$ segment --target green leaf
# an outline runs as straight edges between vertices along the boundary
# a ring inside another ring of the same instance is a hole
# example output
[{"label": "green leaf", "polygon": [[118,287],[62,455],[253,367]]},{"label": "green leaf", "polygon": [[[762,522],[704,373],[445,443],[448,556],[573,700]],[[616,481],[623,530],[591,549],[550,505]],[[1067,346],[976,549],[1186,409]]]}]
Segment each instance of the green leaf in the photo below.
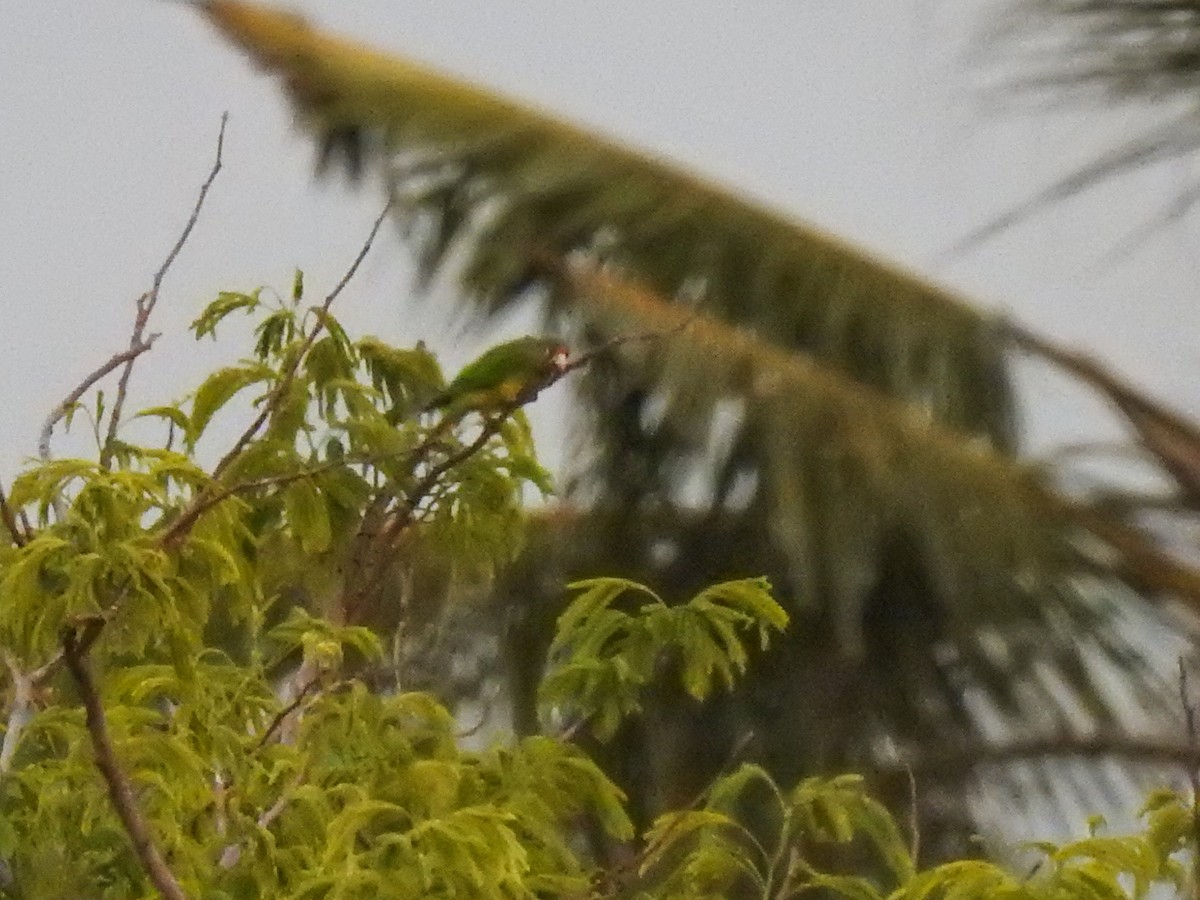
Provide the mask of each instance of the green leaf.
[{"label": "green leaf", "polygon": [[315,554],[329,550],[332,540],[329,512],[323,496],[311,479],[304,478],[291,482],[282,490],[288,524],[298,539],[304,552]]},{"label": "green leaf", "polygon": [[275,376],[269,367],[261,365],[246,365],[219,369],[207,378],[194,394],[190,422],[187,431],[188,444],[192,447],[197,443],[214,415],[237,393],[252,385],[269,381]]},{"label": "green leaf", "polygon": [[210,303],[190,327],[196,338],[200,339],[206,336],[216,337],[216,327],[221,321],[234,312],[243,310],[250,314],[258,308],[261,289],[257,289],[250,294],[235,292],[221,292],[216,299]]}]

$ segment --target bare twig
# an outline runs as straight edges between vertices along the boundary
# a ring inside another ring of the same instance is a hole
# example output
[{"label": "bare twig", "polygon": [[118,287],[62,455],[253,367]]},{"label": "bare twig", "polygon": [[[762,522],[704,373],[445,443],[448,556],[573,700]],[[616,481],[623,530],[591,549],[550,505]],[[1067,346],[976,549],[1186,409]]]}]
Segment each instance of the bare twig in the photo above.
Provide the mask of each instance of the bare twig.
[{"label": "bare twig", "polygon": [[308,469],[240,482],[218,490],[214,493],[202,490],[187,507],[158,537],[159,546],[171,546],[190,530],[204,513],[228,499],[264,487],[277,487],[314,477],[328,471],[348,465],[368,464],[381,460],[380,456],[345,457],[327,462]]},{"label": "bare twig", "polygon": [[320,683],[320,676],[315,676],[306,681],[296,693],[295,697],[288,703],[275,715],[259,738],[253,746],[251,752],[256,752],[262,748],[281,727],[287,719],[300,707],[307,697]]},{"label": "bare twig", "polygon": [[[298,776],[287,785],[273,804],[257,817],[256,824],[259,829],[267,829],[282,813],[286,809],[288,794],[301,784],[303,776]],[[242,854],[242,848],[240,844],[234,843],[225,847],[219,860],[218,864],[221,869],[230,869],[239,862]]]},{"label": "bare twig", "polygon": [[92,618],[77,628],[68,627],[63,634],[63,658],[83,701],[87,729],[91,738],[96,764],[107,786],[111,802],[129,837],[140,865],[158,892],[169,900],[186,900],[185,894],[157,848],[150,830],[137,805],[131,784],[117,761],[108,728],[105,713],[90,668],[88,653],[98,636],[103,625],[103,618]]},{"label": "bare twig", "polygon": [[393,203],[389,200],[377,217],[358,253],[339,281],[323,301],[316,323],[303,342],[295,355],[292,367],[285,373],[264,403],[259,414],[216,465],[213,472],[214,479],[219,477],[241,454],[271,416],[280,400],[290,388],[300,364],[324,328],[324,316],[357,272],[372,247],[382,225],[391,209]]},{"label": "bare twig", "polygon": [[571,361],[554,379],[555,381],[567,374],[590,364],[597,358],[623,346],[631,344],[661,340],[684,331],[695,322],[692,316],[670,327],[616,336]]},{"label": "bare twig", "polygon": [[222,488],[217,486],[220,476],[238,459],[268,420],[295,379],[298,368],[324,328],[324,316],[356,273],[372,246],[391,208],[390,201],[376,218],[366,239],[349,267],[319,308],[321,314],[295,354],[291,367],[283,373],[278,383],[265,400],[259,413],[214,467],[212,480],[206,488],[196,493],[190,502],[159,538],[160,545],[170,547],[183,539],[203,513],[230,496],[248,488],[241,486]]},{"label": "bare twig", "polygon": [[[154,276],[150,290],[137,299],[136,307],[137,311],[129,345],[130,350],[152,343],[153,336],[145,340],[145,329],[159,299],[162,282],[195,228],[210,189],[222,167],[223,146],[229,115],[226,111],[221,117],[214,162],[208,176],[202,184],[194,207],[182,231]],[[113,406],[109,416],[107,431],[101,450],[100,462],[106,469],[110,463],[126,398],[129,383],[136,354],[127,360],[120,377]]]},{"label": "bare twig", "polygon": [[29,541],[29,532],[27,528],[23,529],[19,526],[11,508],[8,503],[7,497],[2,487],[0,487],[0,519],[10,533],[13,544],[18,547],[24,546]]},{"label": "bare twig", "polygon": [[39,439],[39,456],[43,462],[51,460],[51,441],[53,430],[57,423],[64,418],[94,384],[122,365],[126,365],[151,348],[158,335],[153,333],[142,341],[116,354],[84,378],[51,412],[43,424]]},{"label": "bare twig", "polygon": [[38,687],[57,670],[62,661],[62,650],[54,654],[48,662],[31,671],[23,671],[15,656],[5,650],[4,660],[14,684],[13,706],[7,723],[3,742],[0,746],[0,780],[2,780],[11,768],[13,758],[24,730],[32,719],[34,714],[35,693]]}]

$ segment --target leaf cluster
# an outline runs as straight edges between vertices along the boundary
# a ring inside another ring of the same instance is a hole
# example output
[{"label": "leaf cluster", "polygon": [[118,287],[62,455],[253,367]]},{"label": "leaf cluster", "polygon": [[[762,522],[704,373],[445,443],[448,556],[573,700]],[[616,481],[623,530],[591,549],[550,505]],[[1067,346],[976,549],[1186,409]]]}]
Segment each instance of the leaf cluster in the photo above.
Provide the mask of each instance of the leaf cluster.
[{"label": "leaf cluster", "polygon": [[[697,701],[703,701],[717,685],[729,690],[750,662],[743,631],[757,636],[759,647],[765,650],[771,634],[787,627],[788,615],[771,596],[769,582],[761,578],[722,583],[704,590],[684,605],[671,606],[647,587],[624,579],[598,578],[568,585],[579,594],[558,619],[555,638],[549,649],[549,666],[539,691],[545,719],[589,721],[597,737],[610,738],[624,718],[640,710],[640,693],[659,677],[666,659],[674,662],[686,693]],[[638,597],[642,602],[630,610],[622,609],[618,601]]]}]

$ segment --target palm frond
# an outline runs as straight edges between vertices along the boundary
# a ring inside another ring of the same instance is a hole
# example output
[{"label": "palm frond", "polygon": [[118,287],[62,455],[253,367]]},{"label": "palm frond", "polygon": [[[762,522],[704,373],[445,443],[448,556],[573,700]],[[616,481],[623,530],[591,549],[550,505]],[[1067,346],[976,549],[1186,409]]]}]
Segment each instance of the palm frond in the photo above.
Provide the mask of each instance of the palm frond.
[{"label": "palm frond", "polygon": [[[1158,120],[1098,154],[1096,158],[993,219],[958,243],[952,252],[966,251],[1057,202],[1077,195],[1103,182],[1158,163],[1185,158],[1200,149],[1200,118],[1195,101],[1200,85],[1200,6],[1190,0],[1011,0],[994,27],[983,35],[993,57],[1000,47],[1007,62],[1019,66],[1019,75],[1006,79],[1009,90],[1036,97],[1099,101],[1107,106],[1163,111]],[[1162,225],[1183,217],[1200,199],[1200,187],[1194,179],[1185,184],[1174,200],[1135,230],[1129,239],[1139,241]]]},{"label": "palm frond", "polygon": [[[833,629],[835,642],[848,657],[863,656],[878,637],[869,631],[898,624],[879,620],[879,587],[894,593],[887,568],[898,535],[927,585],[921,593],[942,626],[942,637],[971,681],[1003,714],[1020,718],[1011,678],[1025,652],[1028,674],[1048,660],[1090,718],[1111,721],[1119,708],[1096,691],[1099,668],[1122,672],[1144,703],[1172,704],[1170,675],[1142,663],[1114,622],[1141,604],[1118,579],[1148,593],[1170,593],[1200,605],[1200,574],[1162,552],[1138,533],[1058,494],[1040,475],[979,441],[967,441],[879,392],[742,330],[660,299],[645,288],[606,273],[576,266],[567,275],[580,313],[599,334],[661,333],[662,339],[625,350],[621,368],[660,396],[660,427],[674,431],[669,440],[648,439],[659,453],[670,447],[681,455],[664,463],[678,472],[694,472],[698,460],[682,457],[712,434],[714,411],[734,405],[739,412],[721,426],[738,432],[727,447],[751,446],[758,487],[742,504],[760,509],[775,553],[787,562],[793,606],[823,609]],[[1061,703],[1039,686],[1033,708],[1050,709]]]},{"label": "palm frond", "polygon": [[[1062,497],[1038,472],[1014,462],[1015,413],[1005,356],[1006,327],[949,293],[811,227],[745,200],[680,169],[518,103],[426,69],[320,33],[297,18],[233,0],[201,0],[206,16],[261,64],[282,77],[303,121],[318,141],[322,166],[340,162],[354,175],[380,164],[428,278],[453,269],[484,314],[533,297],[585,340],[656,331],[661,340],[627,345],[590,367],[581,389],[592,426],[577,469],[601,489],[587,512],[586,537],[555,524],[553,539],[568,574],[628,572],[635,562],[679,579],[730,577],[763,570],[779,576],[796,617],[792,646],[762,678],[767,703],[752,729],[770,732],[780,714],[807,720],[797,732],[781,729],[777,760],[798,757],[797,733],[823,742],[838,715],[866,746],[881,730],[893,739],[929,740],[929,735],[1045,737],[1107,723],[1123,726],[1130,699],[1164,717],[1173,699],[1172,665],[1136,636],[1169,632],[1159,613],[1130,592],[1170,593],[1200,605],[1200,575],[1168,556],[1133,529]],[[554,579],[549,553],[539,552],[521,596]],[[841,666],[855,670],[859,695],[838,695]],[[537,616],[545,606],[513,603],[505,608]],[[527,662],[536,643],[523,642],[517,655]]]},{"label": "palm frond", "polygon": [[581,253],[619,268],[668,298],[679,297],[719,317],[750,327],[778,344],[810,353],[847,374],[928,411],[932,418],[1010,447],[1014,439],[1013,400],[995,323],[949,293],[812,227],[796,222],[668,164],[508,99],[394,57],[325,35],[291,16],[231,0],[209,0],[200,6],[212,22],[266,68],[282,76],[305,125],[317,136],[324,165],[340,158],[355,175],[367,161],[380,161],[421,251],[421,271],[428,277],[451,261],[460,261],[463,282],[485,311],[504,307],[545,282],[543,262]]}]

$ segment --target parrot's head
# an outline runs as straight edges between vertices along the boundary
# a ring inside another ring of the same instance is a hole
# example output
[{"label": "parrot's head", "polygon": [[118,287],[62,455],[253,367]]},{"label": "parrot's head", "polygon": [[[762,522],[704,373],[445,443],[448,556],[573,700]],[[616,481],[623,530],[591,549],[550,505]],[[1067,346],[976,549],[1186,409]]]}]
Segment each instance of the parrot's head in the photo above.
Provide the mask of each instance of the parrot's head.
[{"label": "parrot's head", "polygon": [[551,368],[555,375],[560,375],[568,368],[569,362],[569,350],[565,345],[556,342],[550,347],[548,360]]}]

